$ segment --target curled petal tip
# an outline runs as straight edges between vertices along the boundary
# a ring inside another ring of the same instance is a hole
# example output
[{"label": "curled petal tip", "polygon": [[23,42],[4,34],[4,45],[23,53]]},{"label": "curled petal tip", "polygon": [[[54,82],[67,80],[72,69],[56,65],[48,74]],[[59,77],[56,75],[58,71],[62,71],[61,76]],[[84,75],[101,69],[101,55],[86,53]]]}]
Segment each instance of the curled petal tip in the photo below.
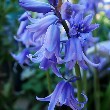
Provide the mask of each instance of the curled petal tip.
[{"label": "curled petal tip", "polygon": [[25,13],[21,15],[21,16],[18,20],[20,21],[24,21],[28,19],[28,16],[31,16],[31,13],[29,12],[25,12]]},{"label": "curled petal tip", "polygon": [[100,63],[98,64],[96,64],[92,62],[87,58],[83,52],[82,51],[82,55],[85,61],[89,64],[95,67],[99,67]]},{"label": "curled petal tip", "polygon": [[86,101],[82,102],[80,103],[86,104],[88,100],[87,96],[85,94],[81,93],[82,97],[83,96],[85,100]]},{"label": "curled petal tip", "polygon": [[30,55],[26,55],[31,61],[32,59],[32,54],[28,54]]}]

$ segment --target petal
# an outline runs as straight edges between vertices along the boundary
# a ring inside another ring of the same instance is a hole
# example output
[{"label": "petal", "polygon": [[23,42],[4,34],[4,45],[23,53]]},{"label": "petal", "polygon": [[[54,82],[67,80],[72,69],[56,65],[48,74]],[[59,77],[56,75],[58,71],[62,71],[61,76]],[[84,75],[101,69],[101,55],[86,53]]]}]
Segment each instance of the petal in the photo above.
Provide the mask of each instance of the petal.
[{"label": "petal", "polygon": [[86,28],[85,31],[86,32],[90,32],[98,28],[99,26],[99,24],[92,24]]},{"label": "petal", "polygon": [[82,21],[83,17],[83,13],[81,12],[79,12],[74,18],[74,24],[76,25],[80,23]]},{"label": "petal", "polygon": [[22,34],[25,30],[27,25],[28,25],[28,20],[23,21],[21,22],[19,27],[17,33],[18,36]]},{"label": "petal", "polygon": [[66,82],[62,90],[62,92],[59,98],[59,101],[61,105],[65,104],[69,98],[70,94],[70,84],[67,82]]},{"label": "petal", "polygon": [[82,93],[81,94],[84,100],[85,98],[85,101],[84,102],[80,102],[80,103],[85,104],[87,103],[88,99],[86,95]]},{"label": "petal", "polygon": [[35,63],[39,63],[43,60],[44,56],[44,54],[38,54],[35,56],[31,54],[27,55],[27,56],[31,61]]},{"label": "petal", "polygon": [[34,44],[31,42],[32,33],[27,30],[25,30],[23,34],[20,35],[20,38],[19,38],[15,36],[14,35],[15,40],[20,41],[27,47],[29,47],[29,46]]},{"label": "petal", "polygon": [[27,58],[28,53],[29,55],[29,50],[28,49],[24,49],[24,50],[17,55],[16,55],[12,53],[11,54],[14,59],[18,61],[18,63],[22,65],[22,64],[26,62],[25,61]]},{"label": "petal", "polygon": [[62,19],[66,20],[70,19],[73,11],[72,8],[72,4],[69,2],[64,2],[61,7],[61,13]]},{"label": "petal", "polygon": [[78,63],[82,69],[83,68],[85,70],[89,69],[88,68],[88,67],[85,62],[84,60],[80,61]]},{"label": "petal", "polygon": [[36,42],[45,32],[46,34],[46,29],[41,29],[43,30],[40,30],[34,33],[32,37],[33,41]]},{"label": "petal", "polygon": [[72,107],[70,105],[70,101],[72,101],[71,98],[71,94],[74,94],[74,89],[70,84],[69,82],[67,86],[68,86],[68,89],[66,90],[67,92],[67,96],[65,105]]},{"label": "petal", "polygon": [[75,40],[76,46],[76,51],[77,57],[77,61],[81,61],[82,59],[82,49],[80,40],[77,38],[73,39]]},{"label": "petal", "polygon": [[86,104],[88,100],[87,96],[82,93],[81,92],[82,97],[86,100],[84,102],[80,102],[77,100],[76,100],[75,96],[74,98],[71,92],[71,96],[70,100],[71,98],[69,105],[70,103],[70,107],[73,109],[82,110],[84,108],[84,104]]},{"label": "petal", "polygon": [[76,13],[80,11],[82,11],[86,8],[85,7],[84,5],[76,4],[72,4],[73,11],[77,12]]},{"label": "petal", "polygon": [[62,78],[62,76],[59,70],[56,65],[57,64],[52,63],[51,66],[52,70],[58,77]]},{"label": "petal", "polygon": [[73,99],[70,99],[69,104],[70,107],[74,110],[81,110],[84,106],[84,104],[79,105],[79,103],[75,103],[77,102]]},{"label": "petal", "polygon": [[51,63],[47,58],[43,58],[43,60],[41,62],[39,67],[44,70],[46,70],[50,67]]},{"label": "petal", "polygon": [[76,52],[75,43],[73,39],[71,37],[67,42],[66,44],[65,55],[64,61],[67,62],[71,60],[75,60],[76,56]]},{"label": "petal", "polygon": [[74,28],[76,27],[72,27],[69,32],[70,34],[70,36],[75,36],[77,33],[76,29]]},{"label": "petal", "polygon": [[51,24],[55,23],[58,19],[58,17],[54,15],[49,15],[45,17],[38,20],[38,22],[34,24],[28,25],[26,28],[33,32],[41,31],[43,28],[43,30],[48,28]]},{"label": "petal", "polygon": [[85,61],[89,64],[95,67],[99,67],[100,64],[96,64],[91,62],[85,55],[82,51],[82,55]]},{"label": "petal", "polygon": [[36,99],[40,101],[50,101],[52,94],[50,94],[50,95],[44,98],[38,98],[36,95]]},{"label": "petal", "polygon": [[45,57],[48,59],[53,60],[53,58],[51,57],[55,56],[53,52],[49,52],[46,48],[45,50]]},{"label": "petal", "polygon": [[65,67],[69,69],[69,70],[73,69],[74,66],[76,62],[76,60],[72,60],[72,61],[67,62],[65,66],[67,66]]},{"label": "petal", "polygon": [[51,11],[53,7],[47,3],[42,2],[34,0],[19,0],[19,5],[25,9],[29,11],[31,11],[41,13],[46,13]]},{"label": "petal", "polygon": [[74,92],[72,87],[71,86],[71,91],[68,103],[68,107],[69,105],[73,110],[76,109],[76,110],[80,110],[84,107],[84,103],[81,103],[77,100],[76,99],[74,96]]},{"label": "petal", "polygon": [[23,13],[19,19],[19,21],[24,21],[28,19],[28,15],[29,16],[32,14],[28,12],[25,12],[24,15]]},{"label": "petal", "polygon": [[64,81],[60,81],[62,82],[58,83],[53,93],[52,92],[53,96],[52,94],[51,99],[49,105],[48,110],[54,110],[54,108],[58,100],[60,95],[61,95],[62,90],[65,84],[65,82]]},{"label": "petal", "polygon": [[41,20],[39,18],[35,19],[37,18],[32,18],[28,13],[27,16],[30,22],[34,24],[38,22],[38,20]]},{"label": "petal", "polygon": [[93,15],[91,14],[87,16],[86,16],[83,21],[84,25],[86,26],[90,25],[93,19]]},{"label": "petal", "polygon": [[[45,44],[45,46],[48,51],[50,52],[54,51],[57,45],[60,40],[60,31],[57,25],[50,25],[48,29],[47,30],[46,37],[45,41],[46,39]],[[60,44],[59,43],[59,45],[60,45]]]},{"label": "petal", "polygon": [[33,55],[31,54],[27,55],[28,59],[29,57],[31,61],[35,63],[39,63],[43,60],[45,53],[43,45],[40,49],[38,48],[37,52]]}]

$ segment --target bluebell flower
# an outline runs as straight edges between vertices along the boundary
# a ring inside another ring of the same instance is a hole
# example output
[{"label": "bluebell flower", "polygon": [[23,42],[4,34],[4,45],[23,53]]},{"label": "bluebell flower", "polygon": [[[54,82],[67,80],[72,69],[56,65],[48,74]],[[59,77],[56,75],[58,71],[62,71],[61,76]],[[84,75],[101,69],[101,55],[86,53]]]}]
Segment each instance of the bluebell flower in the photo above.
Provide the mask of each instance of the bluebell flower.
[{"label": "bluebell flower", "polygon": [[70,20],[70,34],[71,38],[67,41],[66,46],[65,56],[64,61],[67,62],[66,65],[67,68],[72,69],[77,62],[78,62],[78,63],[83,69],[87,69],[87,65],[86,65],[85,61],[89,64],[95,67],[98,67],[99,65],[100,64],[95,64],[90,61],[86,56],[85,54],[85,50],[88,48],[85,48],[89,46],[84,44],[87,44],[86,41],[86,40],[90,41],[88,43],[91,42],[93,38],[91,36],[91,32],[100,26],[97,24],[91,24],[92,20],[92,15],[90,15],[86,16],[83,20],[83,13],[78,13],[75,17],[75,18]]},{"label": "bluebell flower", "polygon": [[19,5],[25,9],[29,11],[41,13],[46,13],[52,11],[54,9],[50,4],[43,2],[42,2],[35,0],[19,0]]},{"label": "bluebell flower", "polygon": [[58,26],[54,24],[55,25],[50,25],[47,30],[45,37],[43,36],[44,37],[44,41],[42,47],[33,55],[30,54],[28,57],[35,63],[40,63],[40,68],[46,70],[50,67],[52,67],[52,69],[55,73],[57,76],[61,77],[61,75],[58,68],[57,67],[57,63],[62,63],[62,61],[60,57],[60,30]]},{"label": "bluebell flower", "polygon": [[29,23],[28,17],[32,15],[28,12],[24,12],[26,13],[22,14],[20,18],[19,17],[20,25],[18,29],[17,34],[18,35],[14,36],[15,40],[16,40],[23,43],[26,47],[27,48],[30,46],[35,46],[36,45],[32,40],[33,33],[28,30],[27,29],[26,27]]},{"label": "bluebell flower", "polygon": [[65,105],[69,106],[72,110],[83,110],[81,109],[85,107],[84,106],[87,101],[87,97],[83,94],[80,94],[85,98],[85,102],[77,102],[79,101],[75,98],[75,94],[74,89],[70,83],[68,82],[62,81],[58,83],[54,91],[52,92],[54,93],[52,93],[48,96],[44,98],[40,98],[36,97],[37,100],[43,101],[47,101],[51,102],[49,104],[48,110],[54,110],[55,106],[55,105],[60,106]]}]

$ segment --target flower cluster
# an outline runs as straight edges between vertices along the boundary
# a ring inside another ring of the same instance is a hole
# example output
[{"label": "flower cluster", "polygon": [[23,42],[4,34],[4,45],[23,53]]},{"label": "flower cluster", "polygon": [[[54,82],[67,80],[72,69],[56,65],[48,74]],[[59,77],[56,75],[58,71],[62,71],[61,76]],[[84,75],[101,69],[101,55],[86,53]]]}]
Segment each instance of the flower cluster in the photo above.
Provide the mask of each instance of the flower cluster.
[{"label": "flower cluster", "polygon": [[[97,24],[91,24],[93,17],[94,16],[90,15],[85,16],[84,12],[85,8],[84,6],[77,4],[73,4],[68,1],[64,3],[60,4],[61,3],[57,0],[48,0],[49,3],[46,3],[35,0],[19,0],[19,5],[27,11],[19,18],[20,24],[17,34],[15,38],[16,40],[21,42],[25,45],[26,49],[25,49],[20,53],[17,55],[12,54],[12,55],[20,64],[24,64],[25,63],[29,64],[29,58],[32,62],[41,64],[39,65],[40,69],[46,70],[50,68],[52,69],[53,73],[54,73],[59,77],[63,78],[62,74],[60,73],[59,68],[58,66],[61,64],[65,64],[65,67],[70,70],[73,69],[76,63],[81,67],[84,69],[87,69],[87,63],[95,67],[99,67],[99,64],[95,64],[90,61],[86,56],[85,54],[87,49],[90,45],[90,44],[94,42],[94,39],[91,32],[100,26]],[[48,110],[54,110],[55,105],[61,106],[64,104],[71,107],[74,110],[74,109],[81,110],[84,106],[84,105],[87,101],[87,97],[83,94],[82,94],[86,100],[85,102],[78,102],[74,95],[74,90],[72,87],[71,83],[70,83],[67,78],[67,81],[61,81],[56,87],[53,93],[47,97],[45,98],[38,98],[37,96],[37,100],[46,101],[50,101],[49,105]],[[62,26],[66,33],[66,39],[61,40],[63,39],[62,38],[61,34]],[[35,17],[29,12],[28,11],[34,12],[36,16]],[[63,50],[61,44],[64,44]],[[31,51],[35,53],[33,55]]]}]

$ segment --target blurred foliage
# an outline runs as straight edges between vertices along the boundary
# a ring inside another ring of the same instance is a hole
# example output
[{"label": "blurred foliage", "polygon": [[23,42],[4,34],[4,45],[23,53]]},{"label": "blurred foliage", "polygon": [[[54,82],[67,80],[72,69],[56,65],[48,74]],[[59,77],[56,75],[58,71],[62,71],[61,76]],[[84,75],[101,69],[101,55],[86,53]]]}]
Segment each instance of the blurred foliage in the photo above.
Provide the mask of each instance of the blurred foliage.
[{"label": "blurred foliage", "polygon": [[101,12],[97,14],[96,14],[95,18],[96,16],[95,23],[98,23],[100,25],[99,28],[95,30],[95,34],[96,32],[95,36],[99,37],[101,42],[102,41],[108,40],[110,35],[109,36],[110,32],[109,34],[110,30],[110,19],[107,18],[104,12]]},{"label": "blurred foliage", "polygon": [[[45,71],[41,71],[38,66],[39,65],[35,65],[30,67],[20,68],[22,67],[18,64],[16,62],[12,57],[10,54],[10,52],[18,51],[19,45],[14,39],[13,36],[16,35],[16,32],[19,25],[18,19],[21,14],[22,14],[24,10],[19,7],[18,2],[17,0],[0,0],[0,51],[1,49],[0,56],[0,110],[47,110],[47,104],[46,102],[42,103],[38,101],[36,101],[36,95],[40,97],[44,97],[48,95],[49,94],[48,89],[48,85]],[[101,98],[101,110],[110,110],[110,94],[109,96],[110,90],[110,76],[109,71],[105,71],[110,65],[107,65],[107,66],[103,68],[104,69],[100,71],[98,75],[100,76],[101,75],[103,77],[99,77],[100,86],[100,90],[101,90],[99,94]],[[103,12],[102,12],[97,15],[96,16],[96,21],[93,21],[100,24],[100,28],[95,31],[93,35],[100,37],[100,41],[108,40],[109,33],[110,27],[110,22]],[[91,76],[88,80],[88,88],[87,95],[89,98],[88,104],[87,105],[89,110],[93,110],[94,108],[94,104],[93,83],[93,74],[91,74]],[[53,91],[56,85],[60,79],[58,79],[50,70],[46,72],[50,73],[51,79],[51,91]],[[55,109],[65,110],[67,109],[63,108],[57,108]],[[64,71],[64,68],[62,68],[62,71]]]}]

